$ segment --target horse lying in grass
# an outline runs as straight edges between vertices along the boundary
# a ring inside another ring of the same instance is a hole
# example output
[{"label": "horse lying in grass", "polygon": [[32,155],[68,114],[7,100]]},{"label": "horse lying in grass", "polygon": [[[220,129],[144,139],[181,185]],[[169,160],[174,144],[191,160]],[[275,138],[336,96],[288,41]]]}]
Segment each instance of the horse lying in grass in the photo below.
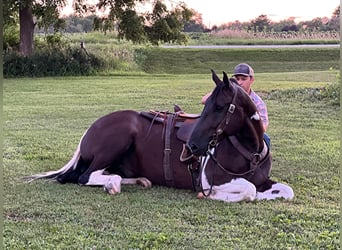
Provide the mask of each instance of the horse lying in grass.
[{"label": "horse lying in grass", "polygon": [[182,189],[193,189],[198,193],[198,197],[234,202],[281,198],[292,199],[294,195],[292,188],[287,185],[275,182],[270,179],[270,175],[272,163],[271,153],[263,140],[263,131],[262,124],[254,104],[246,92],[224,73],[222,81],[212,70],[212,78],[216,85],[200,116],[192,116],[185,114],[180,110],[174,113],[166,112],[138,112],[131,110],[117,111],[100,118],[92,124],[84,134],[71,160],[61,169],[27,177],[28,181],[44,178],[53,179],[61,183],[73,183],[85,185],[103,186],[108,193],[112,194],[121,193],[121,184],[138,184],[150,188],[152,184]]}]

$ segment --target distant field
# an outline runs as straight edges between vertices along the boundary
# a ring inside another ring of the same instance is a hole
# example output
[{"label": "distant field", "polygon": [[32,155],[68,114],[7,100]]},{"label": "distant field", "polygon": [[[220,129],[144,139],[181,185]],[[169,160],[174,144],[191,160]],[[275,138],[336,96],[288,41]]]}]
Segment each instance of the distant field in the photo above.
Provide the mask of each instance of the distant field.
[{"label": "distant field", "polygon": [[[4,79],[4,176],[2,185],[4,190],[4,249],[217,249],[339,249],[340,190],[339,165],[340,156],[339,119],[339,107],[330,105],[314,96],[320,88],[336,80],[335,75],[337,71],[271,72],[258,68],[255,90],[262,94],[268,106],[270,118],[269,134],[272,141],[273,160],[272,179],[289,184],[294,190],[296,198],[292,201],[243,202],[235,204],[206,200],[197,200],[193,190],[178,190],[155,186],[148,190],[133,186],[123,186],[121,194],[113,197],[108,195],[100,188],[83,187],[69,184],[63,185],[41,181],[28,184],[22,182],[21,177],[27,175],[59,168],[70,159],[84,130],[97,118],[115,110],[128,109],[142,110],[157,109],[171,109],[175,102],[189,112],[196,113],[202,111],[201,96],[214,88],[210,73],[163,75],[134,74],[88,77]],[[218,73],[225,68],[215,65]],[[186,65],[183,60],[178,69]]]},{"label": "distant field", "polygon": [[[315,71],[326,71],[332,68],[339,69],[340,52],[338,48],[284,49],[179,49],[170,49],[145,45],[135,45],[126,41],[121,41],[117,39],[115,34],[106,34],[95,33],[68,35],[66,40],[72,45],[79,46],[80,40],[84,42],[88,51],[105,59],[108,65],[108,71],[103,73],[111,74],[117,72],[137,72],[141,71],[146,73],[157,74],[207,74],[211,68],[220,71],[226,71],[230,73],[235,65],[241,62],[246,62],[251,64],[257,73],[269,72],[292,72]],[[269,39],[267,43],[249,41],[248,39],[241,39],[227,44],[292,44],[288,39],[289,43],[284,39],[279,43],[275,38],[274,43]],[[310,44],[315,43],[310,40],[303,40],[297,44]],[[224,43],[217,43],[212,40],[207,40],[204,44],[226,44]],[[209,39],[206,34],[200,36]],[[194,41],[189,44],[196,44]],[[232,40],[225,38],[228,41]]]},{"label": "distant field", "polygon": [[141,63],[143,71],[150,73],[188,74],[206,73],[213,69],[220,71],[224,71],[231,72],[236,65],[241,62],[247,62],[254,68],[255,72],[261,73],[264,72],[291,72],[314,71],[325,71],[331,68],[338,69],[339,67],[340,53],[338,48],[318,49],[176,49],[155,48],[151,49],[142,49],[137,54],[143,58]]}]

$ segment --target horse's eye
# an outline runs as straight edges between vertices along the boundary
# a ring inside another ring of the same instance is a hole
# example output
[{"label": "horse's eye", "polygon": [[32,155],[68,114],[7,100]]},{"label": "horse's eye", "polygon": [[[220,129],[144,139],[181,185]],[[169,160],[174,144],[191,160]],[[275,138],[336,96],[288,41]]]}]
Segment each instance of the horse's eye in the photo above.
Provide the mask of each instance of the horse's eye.
[{"label": "horse's eye", "polygon": [[222,111],[224,107],[219,105],[216,105],[215,110],[216,111]]}]

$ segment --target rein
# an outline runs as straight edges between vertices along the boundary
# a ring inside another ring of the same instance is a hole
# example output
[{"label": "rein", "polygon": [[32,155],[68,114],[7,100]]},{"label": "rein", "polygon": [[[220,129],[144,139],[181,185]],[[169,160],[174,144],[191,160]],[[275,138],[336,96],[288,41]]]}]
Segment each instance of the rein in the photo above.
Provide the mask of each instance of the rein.
[{"label": "rein", "polygon": [[[250,169],[242,173],[236,173],[228,170],[223,167],[217,159],[215,155],[216,149],[218,145],[218,144],[214,147],[211,148],[209,147],[205,156],[200,158],[200,176],[202,176],[202,172],[204,171],[210,157],[211,160],[212,159],[215,164],[215,166],[217,166],[223,171],[227,174],[234,176],[243,176],[249,174],[253,174],[256,169],[263,160],[267,157],[269,152],[266,144],[264,141],[264,147],[261,153],[256,153],[254,154],[247,151],[243,145],[238,142],[235,136],[228,137],[231,141],[234,147],[246,158],[250,161]],[[202,185],[202,181],[200,178],[200,186],[202,194],[206,197],[210,196],[212,192],[213,184],[213,178],[214,174],[213,173],[211,183],[212,183],[209,188],[210,189],[203,189]],[[209,190],[207,194],[206,195],[205,191]]]},{"label": "rein", "polygon": [[214,153],[213,153],[209,150],[208,149],[207,153],[209,156],[214,162],[218,167],[226,173],[230,175],[237,176],[243,176],[247,174],[251,173],[255,171],[255,168],[252,168],[247,171],[246,171],[242,173],[238,173],[232,172],[224,168],[219,162],[215,156]]},{"label": "rein", "polygon": [[[207,152],[207,156],[209,156],[215,163],[218,166],[227,173],[232,175],[236,175],[236,173],[231,172],[227,170],[219,163],[214,155],[215,150],[218,145],[218,138],[223,132],[225,128],[230,122],[231,118],[235,111],[236,105],[235,105],[237,94],[237,92],[235,88],[233,88],[234,92],[234,95],[232,101],[227,110],[225,118],[221,122],[218,126],[216,130],[216,132],[214,132],[212,140],[209,143]],[[202,181],[200,181],[201,190],[202,194],[206,197],[210,196],[210,195],[212,191],[213,184],[210,185],[209,191],[208,195],[207,193],[206,195],[202,186]],[[205,157],[203,161],[201,159],[201,172],[204,171],[206,165],[209,159],[208,157]],[[245,174],[244,172],[242,175]],[[202,173],[199,174],[202,175]]]},{"label": "rein", "polygon": [[[237,95],[237,92],[234,88],[234,95],[232,101],[227,110],[225,118],[221,122],[214,133],[212,138],[208,145],[208,149],[206,153],[207,156],[203,157],[205,159],[201,159],[201,171],[200,175],[202,176],[202,172],[203,172],[206,166],[209,159],[212,159],[216,166],[218,166],[221,170],[230,175],[235,176],[243,176],[249,174],[253,174],[256,169],[259,165],[262,160],[267,156],[268,152],[268,148],[264,141],[264,146],[262,152],[258,153],[251,153],[239,142],[235,136],[229,136],[229,139],[234,147],[238,150],[240,154],[250,161],[250,169],[242,173],[236,173],[228,170],[223,167],[217,159],[215,155],[215,151],[219,144],[218,139],[219,135],[221,135],[226,127],[230,122],[231,118],[234,113],[236,107],[235,103]],[[200,181],[200,185],[202,194],[206,197],[210,196],[212,192],[213,184],[213,179],[209,189],[204,190],[202,186],[202,181]],[[207,194],[204,193],[209,190]]]}]

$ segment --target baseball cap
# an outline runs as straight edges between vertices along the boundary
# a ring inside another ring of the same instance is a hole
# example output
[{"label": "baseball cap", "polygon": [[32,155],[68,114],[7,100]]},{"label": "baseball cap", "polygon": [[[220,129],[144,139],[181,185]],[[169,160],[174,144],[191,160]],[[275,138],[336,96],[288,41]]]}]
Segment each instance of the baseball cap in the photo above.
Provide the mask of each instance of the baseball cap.
[{"label": "baseball cap", "polygon": [[254,77],[254,70],[249,65],[245,63],[240,63],[242,64],[238,64],[234,69],[234,71],[233,76],[240,75],[248,76],[253,77]]}]

